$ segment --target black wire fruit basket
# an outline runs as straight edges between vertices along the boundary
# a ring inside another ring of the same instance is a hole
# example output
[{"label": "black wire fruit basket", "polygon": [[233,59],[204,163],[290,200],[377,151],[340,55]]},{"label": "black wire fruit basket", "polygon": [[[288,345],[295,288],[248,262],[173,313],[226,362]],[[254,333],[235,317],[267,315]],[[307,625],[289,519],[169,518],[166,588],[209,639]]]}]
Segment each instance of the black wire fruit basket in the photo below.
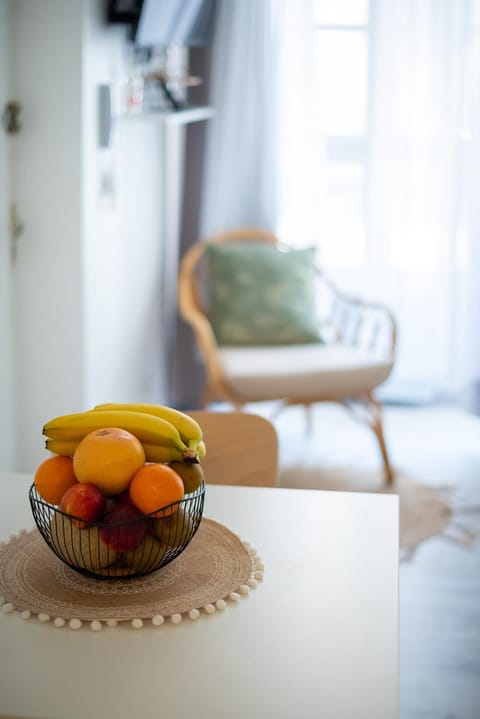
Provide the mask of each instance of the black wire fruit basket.
[{"label": "black wire fruit basket", "polygon": [[52,551],[69,567],[89,577],[104,579],[113,579],[144,576],[160,569],[175,559],[186,549],[199,527],[203,513],[205,490],[205,481],[200,486],[181,500],[149,514],[113,523],[92,522],[64,513],[57,507],[42,500],[33,483],[29,491],[29,500],[35,522],[43,538]]}]

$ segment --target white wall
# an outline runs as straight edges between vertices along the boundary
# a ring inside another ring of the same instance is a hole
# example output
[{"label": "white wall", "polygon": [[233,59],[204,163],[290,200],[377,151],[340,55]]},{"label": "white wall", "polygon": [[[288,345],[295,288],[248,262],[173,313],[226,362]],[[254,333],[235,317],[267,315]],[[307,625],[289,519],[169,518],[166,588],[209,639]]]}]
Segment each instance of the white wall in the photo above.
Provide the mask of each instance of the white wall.
[{"label": "white wall", "polygon": [[[7,471],[13,468],[13,447],[12,443],[13,433],[12,421],[13,413],[12,372],[11,321],[10,243],[8,220],[9,183],[8,166],[8,142],[7,135],[0,130],[0,329],[0,471]],[[9,83],[7,71],[8,47],[8,9],[6,0],[0,0],[0,108],[9,100]]]},{"label": "white wall", "polygon": [[117,85],[127,77],[125,28],[105,25],[98,0],[88,0],[85,7],[84,74],[84,198],[85,234],[84,253],[85,284],[86,390],[85,401],[88,406],[107,401],[162,401],[164,395],[161,308],[161,292],[162,214],[160,197],[162,181],[162,135],[158,118],[147,117],[115,120],[113,125],[110,148],[98,147],[98,117],[97,100],[98,86],[105,83]]},{"label": "white wall", "polygon": [[[163,401],[163,377],[161,303],[161,179],[162,137],[156,119],[120,121],[114,126],[111,149],[98,148],[98,85],[124,78],[125,28],[105,25],[103,0],[13,0],[13,23],[9,30],[15,38],[15,60],[10,63],[15,89],[24,107],[24,125],[14,147],[13,193],[26,228],[19,245],[19,259],[12,275],[14,332],[15,470],[32,472],[46,455],[41,430],[45,421],[59,414],[80,411],[102,401]],[[110,191],[101,190],[106,180]]]},{"label": "white wall", "polygon": [[22,131],[11,139],[12,172],[11,176],[12,194],[26,228],[18,243],[18,259],[11,276],[13,288],[13,319],[15,438],[15,465],[18,470],[30,472],[44,455],[41,427],[50,416],[73,410],[81,405],[84,392],[82,365],[84,346],[82,328],[82,281],[81,250],[82,237],[81,194],[81,95],[79,91],[81,74],[81,5],[74,0],[43,0],[39,3],[22,0],[11,2],[12,13],[10,70],[12,91],[24,106]]}]

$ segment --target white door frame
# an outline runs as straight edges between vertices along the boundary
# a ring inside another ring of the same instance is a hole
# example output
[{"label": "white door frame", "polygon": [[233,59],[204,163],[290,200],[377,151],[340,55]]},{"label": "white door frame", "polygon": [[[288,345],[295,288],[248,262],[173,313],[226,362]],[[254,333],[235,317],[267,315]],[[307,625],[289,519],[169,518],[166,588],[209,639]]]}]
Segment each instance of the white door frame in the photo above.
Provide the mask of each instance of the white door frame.
[{"label": "white door frame", "polygon": [[[10,229],[9,224],[10,183],[8,138],[2,126],[0,129],[0,471],[12,471],[14,451],[13,444],[13,377],[11,293]],[[8,72],[9,68],[8,56],[9,0],[0,0],[0,116],[8,98],[9,88]]]}]

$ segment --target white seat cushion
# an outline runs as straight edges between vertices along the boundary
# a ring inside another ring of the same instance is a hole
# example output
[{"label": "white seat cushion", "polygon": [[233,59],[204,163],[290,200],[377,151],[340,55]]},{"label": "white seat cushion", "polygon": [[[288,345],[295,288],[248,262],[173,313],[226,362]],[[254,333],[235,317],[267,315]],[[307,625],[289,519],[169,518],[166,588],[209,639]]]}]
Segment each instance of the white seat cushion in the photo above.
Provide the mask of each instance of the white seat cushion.
[{"label": "white seat cushion", "polygon": [[286,398],[307,399],[321,398],[334,399],[372,390],[386,380],[392,369],[393,361],[377,356],[362,348],[339,344],[306,344],[302,345],[248,347],[219,347],[219,356],[229,383],[235,391],[247,400],[269,400]]}]

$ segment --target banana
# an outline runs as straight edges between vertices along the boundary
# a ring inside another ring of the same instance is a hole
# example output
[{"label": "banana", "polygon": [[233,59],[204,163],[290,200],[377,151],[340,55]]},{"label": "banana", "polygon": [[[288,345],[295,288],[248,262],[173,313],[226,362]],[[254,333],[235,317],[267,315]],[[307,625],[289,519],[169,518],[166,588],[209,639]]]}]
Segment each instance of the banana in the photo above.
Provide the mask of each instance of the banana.
[{"label": "banana", "polygon": [[47,438],[45,442],[45,449],[55,454],[67,456],[73,456],[74,453],[80,441],[72,440],[56,440]]},{"label": "banana", "polygon": [[164,446],[149,444],[143,444],[146,462],[165,463],[169,463],[175,461],[183,461],[183,456],[181,452],[173,446],[168,447]]},{"label": "banana", "polygon": [[205,457],[207,453],[205,442],[201,440],[198,445],[197,448],[198,458],[201,459]]},{"label": "banana", "polygon": [[181,438],[177,428],[167,421],[159,417],[143,413],[124,410],[110,410],[100,411],[93,410],[86,412],[60,416],[46,423],[42,433],[51,439],[78,441],[94,430],[106,427],[120,427],[130,432],[138,438],[142,443],[165,446],[173,446],[181,453],[184,458],[195,458],[197,454],[196,450],[188,447]]},{"label": "banana", "polygon": [[101,404],[96,406],[93,411],[106,411],[119,410],[140,412],[152,415],[168,421],[176,427],[182,439],[189,448],[196,449],[203,438],[202,430],[198,422],[185,413],[170,407],[159,405],[144,403],[129,403],[125,404],[111,403]]},{"label": "banana", "polygon": [[[177,448],[172,445],[168,446],[149,444],[143,444],[146,462],[170,463],[171,462],[183,462],[183,454]],[[64,440],[47,438],[45,442],[45,449],[55,454],[67,456],[73,456],[80,440]],[[198,458],[203,458],[206,453],[204,441],[199,443],[197,450],[198,454]]]}]

